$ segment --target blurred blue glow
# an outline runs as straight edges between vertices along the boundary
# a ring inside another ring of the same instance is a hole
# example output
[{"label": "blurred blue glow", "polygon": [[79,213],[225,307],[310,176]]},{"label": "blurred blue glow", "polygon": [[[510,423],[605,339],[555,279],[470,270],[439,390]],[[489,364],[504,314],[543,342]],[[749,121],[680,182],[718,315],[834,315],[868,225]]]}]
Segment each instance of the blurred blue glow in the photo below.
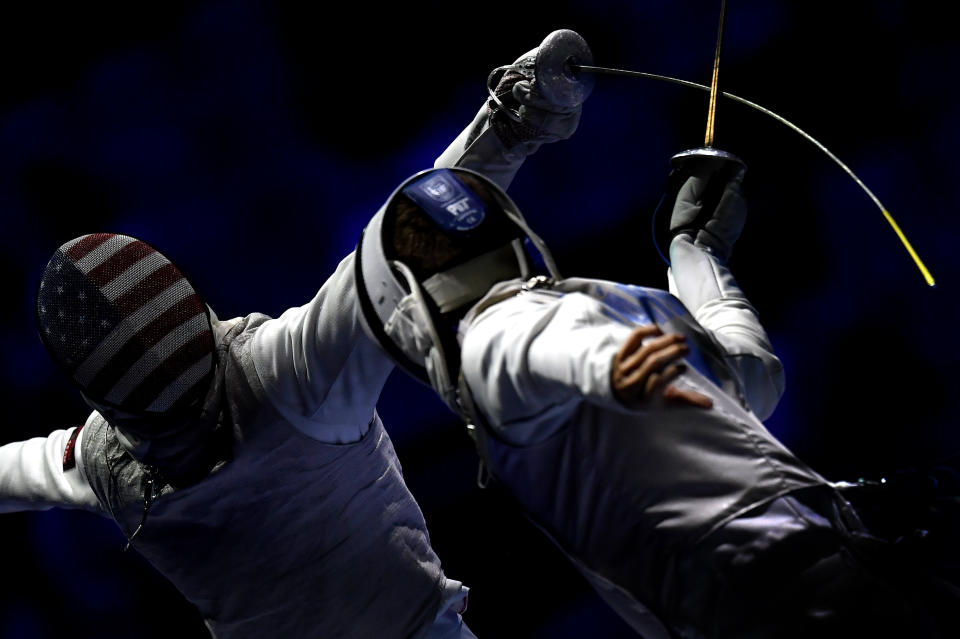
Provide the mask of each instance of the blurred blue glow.
[{"label": "blurred blue glow", "polygon": [[[0,335],[8,438],[38,435],[85,416],[77,396],[52,368],[35,334],[32,309],[36,280],[54,248],[82,232],[113,230],[145,238],[172,256],[222,318],[259,311],[275,315],[307,301],[356,242],[362,227],[402,179],[429,166],[484,102],[486,73],[535,45],[554,28],[571,27],[586,35],[598,63],[709,81],[719,2],[494,3],[453,31],[434,28],[449,6],[342,6],[340,17],[306,5],[241,0],[158,9],[140,21],[118,11],[113,25],[101,13],[72,15],[79,24],[50,41],[48,23],[14,24],[7,40],[29,53],[48,48],[60,64],[36,63],[36,76],[63,67],[56,80],[17,75],[0,110],[0,196],[7,307]],[[759,115],[721,104],[717,136],[750,164],[751,219],[733,263],[787,368],[787,393],[767,426],[799,454],[841,475],[881,458],[894,462],[960,446],[948,392],[957,386],[957,293],[955,155],[960,139],[960,102],[954,77],[960,42],[943,10],[894,0],[836,5],[828,16],[810,3],[746,1],[729,7],[721,83],[792,118],[842,157],[892,211],[940,283],[931,293],[878,211],[849,178],[805,142]],[[701,142],[707,95],[657,82],[599,77],[574,139],[542,149],[521,171],[510,192],[532,225],[549,241],[560,262],[653,286],[665,285],[662,269],[637,272],[652,251],[646,223],[664,185],[670,155]],[[501,620],[537,614],[538,637],[619,636],[606,611],[583,593],[583,584],[543,568],[538,578],[556,590],[518,601],[498,599],[504,572],[521,573],[534,546],[487,543],[506,515],[490,510],[471,482],[476,460],[451,433],[458,422],[428,390],[396,372],[389,381],[379,407],[429,522],[458,535],[442,540],[448,561],[468,568],[465,578],[497,613],[469,621],[480,636],[511,637]],[[3,540],[25,556],[10,578],[33,586],[0,604],[0,637],[107,636],[143,637],[187,632],[199,622],[175,612],[187,607],[134,558],[122,556],[116,528],[89,515],[45,513],[5,529]],[[170,611],[170,629],[159,618],[108,632],[89,615],[80,622],[58,616],[78,608],[118,616],[160,607]],[[896,394],[897,383],[919,377],[909,395]]]}]

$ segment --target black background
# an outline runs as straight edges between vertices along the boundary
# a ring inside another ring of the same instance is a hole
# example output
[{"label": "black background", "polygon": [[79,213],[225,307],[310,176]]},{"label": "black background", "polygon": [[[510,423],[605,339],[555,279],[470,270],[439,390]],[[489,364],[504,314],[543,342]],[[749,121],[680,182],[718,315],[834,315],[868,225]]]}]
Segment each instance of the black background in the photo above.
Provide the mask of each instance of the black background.
[{"label": "black background", "polygon": [[[40,273],[56,247],[83,232],[111,231],[136,235],[159,247],[179,263],[221,318],[259,311],[274,315],[307,301],[354,243],[366,220],[400,180],[430,164],[482,105],[486,73],[534,47],[555,28],[573,28],[588,40],[597,63],[709,82],[719,2],[507,2],[338,5],[241,2],[33,4],[0,8],[0,266],[2,273],[3,441],[15,441],[81,422],[87,411],[44,353],[34,328],[31,308]],[[812,144],[767,117],[726,100],[719,105],[716,144],[741,156],[750,167],[746,188],[752,214],[731,263],[787,367],[788,389],[768,427],[799,455],[833,480],[877,476],[902,467],[930,465],[960,449],[951,399],[958,380],[955,320],[958,270],[955,177],[960,121],[956,73],[960,44],[946,4],[903,0],[831,2],[729,2],[721,79],[723,88],[783,114],[829,147],[884,201],[939,281],[929,289],[877,208],[856,184]],[[664,269],[651,244],[648,221],[662,190],[671,154],[702,144],[707,94],[654,81],[599,77],[573,140],[543,148],[521,171],[510,192],[531,223],[553,248],[563,272],[665,287]],[[476,457],[456,421],[425,389],[396,373],[379,404],[447,572],[473,588],[467,620],[479,637],[633,637],[560,557],[497,493],[475,488]],[[200,637],[206,633],[197,613],[134,553],[122,553],[123,538],[111,523],[89,514],[54,510],[1,517],[0,637]]]}]

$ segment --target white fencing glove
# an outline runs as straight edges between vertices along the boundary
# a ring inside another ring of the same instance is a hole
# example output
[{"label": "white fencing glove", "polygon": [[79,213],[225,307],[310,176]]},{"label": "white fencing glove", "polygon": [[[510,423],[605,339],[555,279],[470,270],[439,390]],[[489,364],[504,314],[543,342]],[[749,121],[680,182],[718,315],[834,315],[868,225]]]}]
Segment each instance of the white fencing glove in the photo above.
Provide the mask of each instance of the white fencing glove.
[{"label": "white fencing glove", "polygon": [[694,240],[695,245],[706,248],[725,263],[729,258],[734,244],[740,235],[746,220],[747,206],[741,191],[742,181],[746,171],[746,165],[736,156],[723,152],[711,155],[692,153],[679,154],[673,158],[674,172],[687,176],[679,190],[670,220],[670,231],[672,238],[684,233]]},{"label": "white fencing glove", "polygon": [[[496,69],[488,76],[487,85],[488,97],[473,120],[436,160],[434,166],[470,168],[487,176],[503,189],[507,189],[527,156],[531,155],[543,144],[569,138],[578,126],[583,103],[592,88],[592,78],[587,75],[582,78],[567,74],[563,65],[567,62],[591,64],[592,56],[580,35],[568,30],[559,30],[547,36],[540,46],[523,55],[512,65]],[[546,77],[537,79],[538,72]]]},{"label": "white fencing glove", "polygon": [[[503,75],[493,92],[501,104],[491,98],[488,102],[489,116],[492,127],[504,146],[512,152],[527,155],[534,153],[542,144],[569,138],[577,129],[582,109],[582,104],[571,107],[553,104],[538,91],[534,67],[538,49],[533,49],[519,58]],[[520,121],[515,121],[504,107],[514,110],[520,117]]]}]

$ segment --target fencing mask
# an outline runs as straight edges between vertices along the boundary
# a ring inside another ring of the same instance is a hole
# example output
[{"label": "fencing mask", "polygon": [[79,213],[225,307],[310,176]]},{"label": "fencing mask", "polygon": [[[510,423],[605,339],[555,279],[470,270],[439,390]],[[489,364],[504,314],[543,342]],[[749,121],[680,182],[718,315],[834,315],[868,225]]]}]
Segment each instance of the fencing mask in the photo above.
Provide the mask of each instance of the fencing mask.
[{"label": "fencing mask", "polygon": [[202,401],[211,381],[215,363],[214,342],[209,311],[187,279],[171,261],[147,243],[125,235],[102,233],[81,236],[62,245],[50,260],[42,276],[36,300],[36,317],[41,339],[56,363],[80,389],[90,404],[148,419],[187,415]]}]

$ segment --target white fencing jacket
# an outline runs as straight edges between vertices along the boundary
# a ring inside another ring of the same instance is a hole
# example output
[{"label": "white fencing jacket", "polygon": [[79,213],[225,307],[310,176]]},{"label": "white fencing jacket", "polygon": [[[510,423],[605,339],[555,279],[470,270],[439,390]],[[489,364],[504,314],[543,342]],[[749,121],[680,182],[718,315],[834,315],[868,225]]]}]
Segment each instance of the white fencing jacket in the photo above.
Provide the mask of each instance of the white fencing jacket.
[{"label": "white fencing jacket", "polygon": [[[217,372],[224,384],[224,423],[233,433],[232,455],[201,482],[180,488],[164,485],[133,545],[200,610],[213,634],[221,639],[279,635],[303,637],[424,637],[445,611],[461,609],[467,590],[458,582],[446,578],[431,547],[423,516],[404,482],[399,462],[373,406],[393,365],[356,324],[353,258],[350,254],[311,301],[274,319],[259,316],[214,323],[221,355]],[[142,518],[143,468],[121,446],[111,426],[93,412],[73,448],[76,466],[64,468],[63,457],[71,429],[0,447],[0,506],[8,510],[57,506],[97,510],[112,517],[130,538]]]},{"label": "white fencing jacket", "polygon": [[[568,279],[549,287],[520,290],[520,281],[500,283],[460,323],[463,377],[481,417],[488,464],[530,517],[561,547],[614,609],[646,637],[667,636],[657,617],[688,585],[675,566],[713,532],[742,515],[781,496],[808,487],[826,485],[826,481],[779,443],[759,420],[772,412],[783,390],[783,370],[754,311],[723,262],[682,235],[672,245],[671,293],[596,280]],[[691,350],[687,370],[672,384],[710,396],[714,407],[706,409],[652,400],[638,409],[627,409],[613,397],[610,380],[613,356],[635,326],[653,323],[688,335]]]}]

